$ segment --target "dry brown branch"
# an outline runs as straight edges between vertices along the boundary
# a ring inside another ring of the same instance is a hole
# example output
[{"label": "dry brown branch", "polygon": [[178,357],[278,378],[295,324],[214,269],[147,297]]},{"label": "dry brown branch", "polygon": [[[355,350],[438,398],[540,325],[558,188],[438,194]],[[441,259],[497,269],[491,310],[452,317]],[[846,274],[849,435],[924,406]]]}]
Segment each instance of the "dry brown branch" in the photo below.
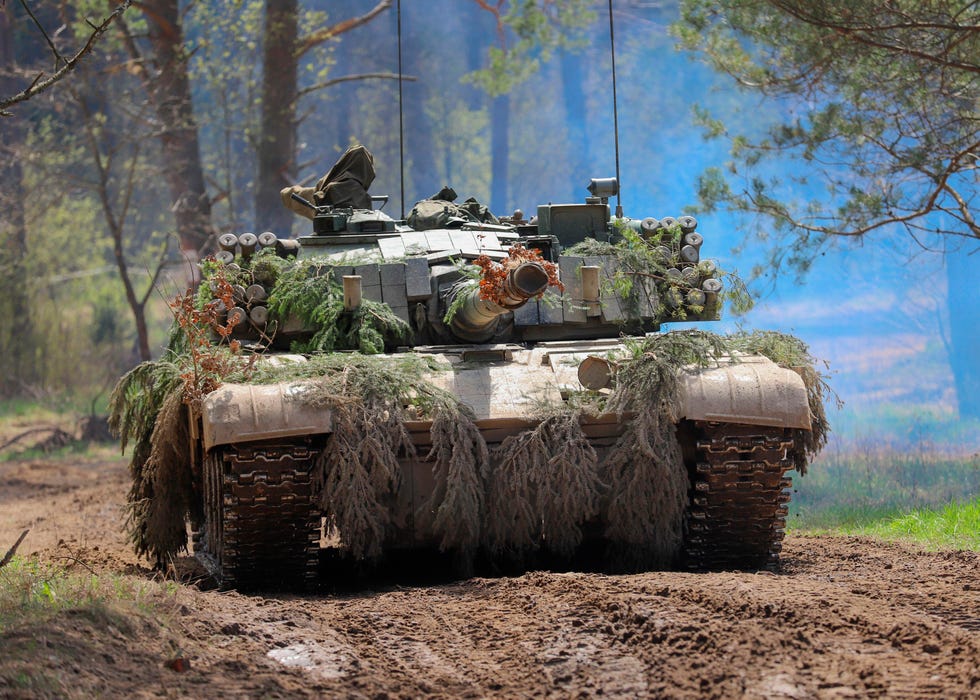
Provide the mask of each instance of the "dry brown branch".
[{"label": "dry brown branch", "polygon": [[77,564],[88,570],[91,574],[96,575],[95,570],[90,566],[79,558],[66,542],[62,541],[58,544],[68,552],[68,556],[61,556],[53,557],[53,560],[58,561],[66,560],[74,564]]},{"label": "dry brown branch", "polygon": [[300,42],[297,52],[297,57],[301,56],[318,45],[328,40],[362,25],[368,22],[381,13],[391,7],[391,0],[382,0],[373,8],[363,15],[345,20],[311,33]]},{"label": "dry brown branch", "polygon": [[476,425],[469,417],[457,410],[442,408],[435,413],[430,431],[433,446],[426,459],[434,461],[433,472],[435,487],[429,501],[418,515],[421,522],[430,525],[439,538],[441,551],[455,550],[470,557],[479,544],[484,511],[484,484],[489,462],[488,449]]},{"label": "dry brown branch", "polygon": [[400,80],[408,82],[413,82],[418,79],[413,76],[400,75],[396,73],[362,73],[334,78],[309,86],[298,91],[298,96],[303,96],[316,91],[346,82],[373,79],[383,79]]},{"label": "dry brown branch", "polygon": [[30,529],[26,529],[21,534],[17,540],[0,561],[0,568],[2,568],[10,562],[15,554],[17,549],[30,531]]},{"label": "dry brown branch", "polygon": [[27,437],[41,433],[51,433],[51,437],[43,443],[45,444],[54,441],[63,445],[75,440],[73,436],[60,428],[55,426],[34,428],[21,433],[8,440],[0,446],[0,452]]}]

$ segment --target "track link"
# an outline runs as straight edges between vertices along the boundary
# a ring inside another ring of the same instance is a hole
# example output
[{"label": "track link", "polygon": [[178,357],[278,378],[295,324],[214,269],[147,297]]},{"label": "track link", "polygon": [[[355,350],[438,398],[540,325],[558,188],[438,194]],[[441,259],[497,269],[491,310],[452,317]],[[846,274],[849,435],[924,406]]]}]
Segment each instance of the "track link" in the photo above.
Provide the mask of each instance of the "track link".
[{"label": "track link", "polygon": [[685,554],[688,568],[694,570],[752,569],[777,569],[784,533],[791,482],[785,473],[793,468],[793,441],[789,429],[719,423],[699,423],[700,436],[697,442],[697,461],[694,468],[691,503],[686,524]]},{"label": "track link", "polygon": [[222,447],[212,450],[204,460],[205,523],[197,555],[223,588],[293,590],[309,590],[316,583],[319,563],[320,511],[310,473],[317,453],[307,441],[298,441]]}]

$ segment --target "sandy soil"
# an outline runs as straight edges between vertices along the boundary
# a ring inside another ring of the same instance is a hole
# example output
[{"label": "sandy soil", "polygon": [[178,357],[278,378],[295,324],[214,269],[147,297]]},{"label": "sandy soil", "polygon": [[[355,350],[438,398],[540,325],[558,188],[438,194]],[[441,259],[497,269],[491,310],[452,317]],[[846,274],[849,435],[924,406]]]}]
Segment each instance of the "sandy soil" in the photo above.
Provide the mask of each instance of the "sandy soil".
[{"label": "sandy soil", "polygon": [[[785,549],[782,572],[697,574],[659,572],[622,576],[582,573],[531,572],[517,577],[419,583],[419,571],[392,572],[358,590],[340,587],[312,596],[245,595],[208,590],[204,582],[176,584],[162,606],[125,615],[112,610],[63,611],[44,625],[0,630],[0,697],[338,697],[369,698],[462,697],[957,698],[980,697],[980,554],[959,552],[923,553],[902,545],[847,538],[790,536]],[[27,461],[0,463],[0,556],[26,527],[31,529],[18,554],[58,561],[77,572],[119,573],[139,582],[160,578],[133,555],[122,532],[122,505],[128,484],[124,462],[117,460],[76,460],[65,462]],[[180,562],[180,570],[191,577],[195,571],[190,559]]]}]

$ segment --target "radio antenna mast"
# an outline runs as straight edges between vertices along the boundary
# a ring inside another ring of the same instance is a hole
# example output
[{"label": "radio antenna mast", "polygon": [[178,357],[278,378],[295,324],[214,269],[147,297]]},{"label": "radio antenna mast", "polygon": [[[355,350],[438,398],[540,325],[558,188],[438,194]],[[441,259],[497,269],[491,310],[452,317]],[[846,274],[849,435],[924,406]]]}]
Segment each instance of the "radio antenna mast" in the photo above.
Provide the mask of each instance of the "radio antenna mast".
[{"label": "radio antenna mast", "polygon": [[[398,95],[399,117],[399,145],[400,167],[400,187],[401,219],[405,219],[405,183],[404,160],[404,137],[403,114],[403,93],[402,44],[402,29],[401,0],[397,0],[397,36],[398,58]],[[617,164],[618,162],[618,150],[617,152]]]},{"label": "radio antenna mast", "polygon": [[615,213],[616,218],[623,218],[623,210],[620,195],[622,188],[620,172],[620,165],[618,131],[618,110],[617,93],[615,47],[614,26],[612,0],[608,0],[609,27],[612,77],[613,108],[614,124],[615,164],[617,184],[617,189],[616,193],[617,203]]}]

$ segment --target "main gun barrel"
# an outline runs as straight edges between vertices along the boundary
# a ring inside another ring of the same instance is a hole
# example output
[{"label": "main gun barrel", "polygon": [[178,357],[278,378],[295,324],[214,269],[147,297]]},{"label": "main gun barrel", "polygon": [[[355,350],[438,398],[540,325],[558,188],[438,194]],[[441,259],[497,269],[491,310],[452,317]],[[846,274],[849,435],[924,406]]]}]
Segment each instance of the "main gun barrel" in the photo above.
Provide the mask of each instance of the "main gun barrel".
[{"label": "main gun barrel", "polygon": [[469,285],[460,289],[455,296],[464,295],[461,301],[451,300],[457,308],[450,325],[453,333],[462,339],[478,342],[485,340],[494,333],[497,317],[522,306],[531,298],[539,296],[547,289],[549,282],[549,275],[543,266],[536,262],[524,262],[508,271],[495,299],[482,298],[480,285],[476,284]]}]

